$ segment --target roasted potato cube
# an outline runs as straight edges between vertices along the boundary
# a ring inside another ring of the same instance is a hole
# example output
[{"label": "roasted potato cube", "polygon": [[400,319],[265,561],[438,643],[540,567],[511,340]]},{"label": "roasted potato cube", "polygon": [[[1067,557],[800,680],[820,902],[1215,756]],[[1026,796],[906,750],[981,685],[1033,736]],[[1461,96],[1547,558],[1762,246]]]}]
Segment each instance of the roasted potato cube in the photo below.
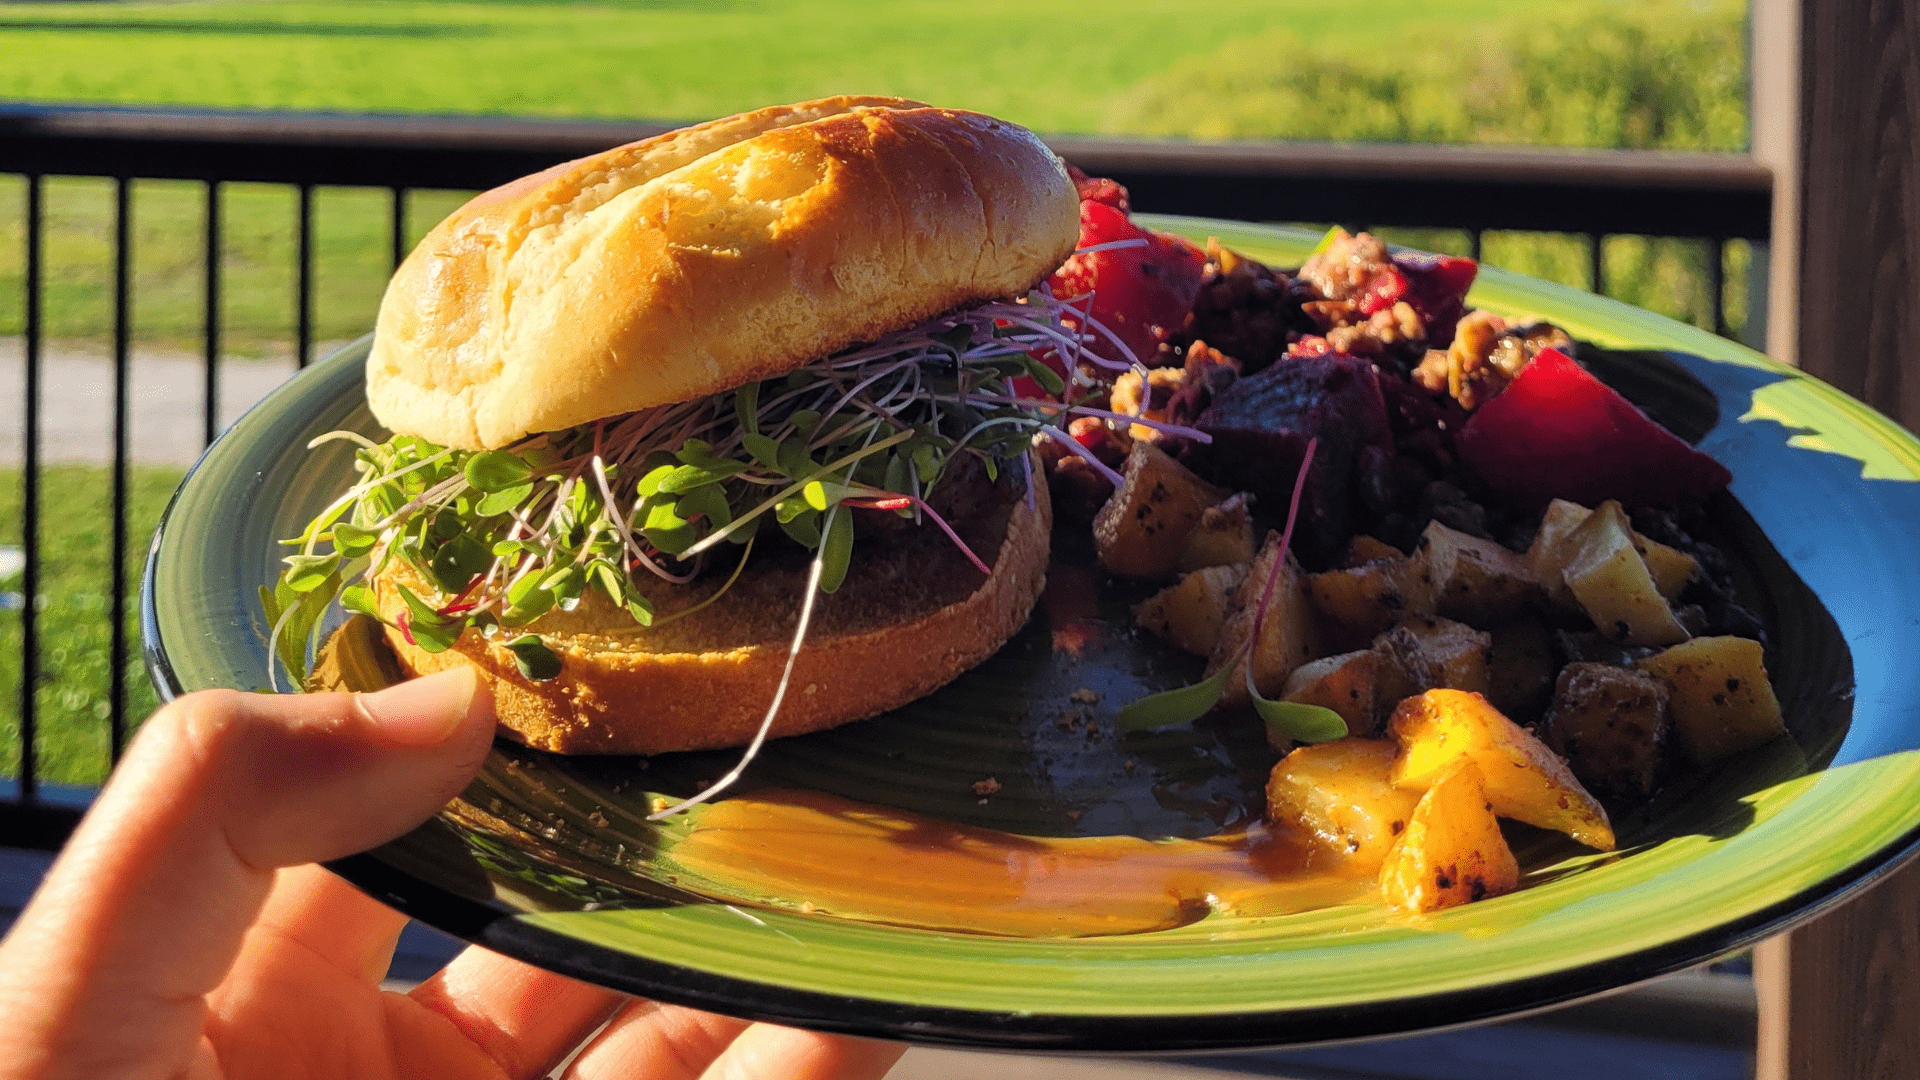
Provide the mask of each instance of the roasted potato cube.
[{"label": "roasted potato cube", "polygon": [[1217,644],[1237,587],[1247,574],[1247,566],[1214,566],[1184,574],[1177,583],[1135,606],[1133,610],[1137,624],[1177,647],[1200,656],[1210,656]]},{"label": "roasted potato cube", "polygon": [[1485,778],[1487,795],[1497,814],[1560,832],[1598,850],[1612,850],[1616,842],[1605,811],[1552,750],[1493,708],[1480,694],[1438,689],[1401,702],[1390,721],[1390,731],[1401,748],[1392,773],[1395,784],[1420,791],[1432,785],[1460,760],[1474,761]]},{"label": "roasted potato cube", "polygon": [[[1554,601],[1569,607],[1578,607],[1562,576],[1566,563],[1575,553],[1563,541],[1593,513],[1588,508],[1563,500],[1555,500],[1550,505],[1526,557],[1532,571]],[[1635,548],[1645,564],[1658,592],[1669,601],[1676,599],[1697,571],[1697,562],[1692,556],[1628,529]]]},{"label": "roasted potato cube", "polygon": [[1491,630],[1488,663],[1488,687],[1485,692],[1491,703],[1505,715],[1524,723],[1539,718],[1550,701],[1560,660],[1553,633],[1537,620],[1526,620],[1496,626]]},{"label": "roasted potato cube", "polygon": [[1423,532],[1421,546],[1415,557],[1416,564],[1424,566],[1425,580],[1431,583],[1432,613],[1481,627],[1515,619],[1545,597],[1525,558],[1493,541],[1470,536],[1434,520]]},{"label": "roasted potato cube", "polygon": [[1641,671],[1589,663],[1567,664],[1557,679],[1552,707],[1541,729],[1547,745],[1566,759],[1574,774],[1589,790],[1625,800],[1641,800],[1651,794],[1670,726],[1667,711],[1671,690],[1666,681]]},{"label": "roasted potato cube", "polygon": [[1205,509],[1189,535],[1176,561],[1176,569],[1186,571],[1226,565],[1243,565],[1250,562],[1256,554],[1254,529],[1249,509],[1251,495],[1243,492],[1235,494],[1219,504]]},{"label": "roasted potato cube", "polygon": [[1326,625],[1330,636],[1345,642],[1357,643],[1370,640],[1410,613],[1419,613],[1422,606],[1407,587],[1412,565],[1408,557],[1397,552],[1390,556],[1377,558],[1360,566],[1333,570],[1308,575],[1307,588],[1314,607]]},{"label": "roasted potato cube", "polygon": [[1383,690],[1396,685],[1389,675],[1390,658],[1373,650],[1361,650],[1308,662],[1295,669],[1288,677],[1282,689],[1282,700],[1325,707],[1340,715],[1353,735],[1372,735],[1379,731],[1383,720],[1398,700],[1386,698]]},{"label": "roasted potato cube", "polygon": [[1397,750],[1391,741],[1352,737],[1293,750],[1275,766],[1268,783],[1267,819],[1297,827],[1311,837],[1316,848],[1361,875],[1375,874],[1406,827],[1421,795],[1394,787],[1387,776]]},{"label": "roasted potato cube", "polygon": [[1675,646],[1639,662],[1642,669],[1673,684],[1669,708],[1676,736],[1695,760],[1706,764],[1771,740],[1785,733],[1781,709],[1765,669],[1763,647],[1757,641],[1735,637],[1703,637]]},{"label": "roasted potato cube", "polygon": [[1170,577],[1192,529],[1207,509],[1220,503],[1228,493],[1206,482],[1153,445],[1135,441],[1125,464],[1122,484],[1094,518],[1093,536],[1101,565],[1115,576],[1149,579]]},{"label": "roasted potato cube", "polygon": [[[1236,670],[1227,680],[1220,704],[1231,706],[1248,704],[1245,667],[1251,657],[1254,683],[1264,697],[1278,698],[1288,676],[1296,667],[1319,656],[1318,633],[1304,589],[1304,575],[1290,551],[1281,557],[1279,533],[1269,532],[1242,585],[1236,590],[1233,610],[1229,613],[1205,673],[1210,676],[1232,660]],[[1256,615],[1270,578],[1276,573],[1271,600],[1261,627],[1260,639],[1243,653],[1252,638]]]},{"label": "roasted potato cube", "polygon": [[1406,558],[1405,553],[1385,542],[1366,534],[1358,534],[1351,539],[1340,565],[1346,568],[1355,568],[1381,558]]},{"label": "roasted potato cube", "polygon": [[1489,689],[1489,658],[1491,635],[1460,623],[1431,616],[1414,616],[1405,620],[1375,641],[1374,648],[1389,657],[1407,680],[1403,685],[1387,687],[1399,698],[1436,688],[1443,688],[1482,693]]},{"label": "roasted potato cube", "polygon": [[1691,556],[1667,545],[1648,539],[1635,531],[1633,535],[1635,546],[1647,568],[1656,588],[1665,599],[1672,601],[1677,598],[1698,570],[1698,562]]},{"label": "roasted potato cube", "polygon": [[1562,572],[1563,581],[1601,633],[1621,643],[1637,645],[1668,645],[1687,640],[1688,634],[1675,617],[1665,597],[1656,588],[1645,563],[1634,546],[1632,531],[1618,501],[1608,500],[1563,540],[1563,546],[1572,552]]},{"label": "roasted potato cube", "polygon": [[1480,770],[1472,761],[1459,761],[1437,779],[1416,804],[1404,834],[1387,857],[1379,875],[1383,897],[1392,907],[1419,912],[1438,910],[1510,892],[1519,886],[1519,866],[1501,831]]}]

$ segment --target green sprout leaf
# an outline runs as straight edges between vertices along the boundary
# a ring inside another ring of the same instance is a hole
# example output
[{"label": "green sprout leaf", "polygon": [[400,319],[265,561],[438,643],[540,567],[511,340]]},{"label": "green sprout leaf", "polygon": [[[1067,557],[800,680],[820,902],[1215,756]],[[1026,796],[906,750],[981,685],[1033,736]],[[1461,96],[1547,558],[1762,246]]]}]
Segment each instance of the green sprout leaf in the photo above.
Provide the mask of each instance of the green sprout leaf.
[{"label": "green sprout leaf", "polygon": [[475,504],[475,512],[482,517],[489,517],[509,512],[523,504],[533,492],[535,486],[530,482],[507,487],[486,494]]},{"label": "green sprout leaf", "polygon": [[759,465],[770,468],[780,468],[780,443],[769,437],[753,431],[743,435],[743,445]]},{"label": "green sprout leaf", "polygon": [[815,549],[820,545],[822,537],[819,530],[820,512],[802,506],[801,510],[792,517],[780,519],[778,523],[784,532],[797,543],[808,549]]},{"label": "green sprout leaf", "polygon": [[513,653],[516,666],[522,676],[537,682],[549,681],[561,674],[562,664],[560,657],[547,647],[538,635],[524,634],[506,643],[505,647]]},{"label": "green sprout leaf", "polygon": [[644,474],[638,482],[636,489],[637,494],[643,498],[650,497],[658,493],[662,482],[681,467],[676,463],[657,465]]},{"label": "green sprout leaf", "polygon": [[1050,394],[1059,394],[1063,392],[1066,384],[1058,372],[1045,363],[1028,355],[1025,365],[1025,372]]},{"label": "green sprout leaf", "polygon": [[711,529],[723,528],[733,521],[733,513],[721,486],[713,485],[696,489],[681,497],[675,504],[675,512],[681,517],[690,521],[697,517],[703,517]]},{"label": "green sprout leaf", "polygon": [[468,586],[475,577],[485,572],[494,560],[490,547],[470,535],[462,534],[442,544],[430,559],[429,569],[436,582],[446,594],[457,594]]},{"label": "green sprout leaf", "polygon": [[673,504],[668,502],[662,502],[651,505],[642,529],[649,542],[661,551],[675,556],[684,552],[698,539],[698,530],[690,523],[679,516]]},{"label": "green sprout leaf", "polygon": [[1294,702],[1269,700],[1255,692],[1252,701],[1255,711],[1271,729],[1295,741],[1303,743],[1323,743],[1345,737],[1348,733],[1347,723],[1337,713],[1324,707]]},{"label": "green sprout leaf", "polygon": [[815,510],[824,511],[849,497],[858,493],[856,489],[849,486],[828,481],[815,480],[805,485],[802,490],[802,498],[807,505]]},{"label": "green sprout leaf", "polygon": [[778,467],[790,477],[795,478],[805,477],[816,471],[817,466],[811,455],[807,440],[800,436],[793,436],[781,442],[777,451]]},{"label": "green sprout leaf", "polygon": [[1116,717],[1116,726],[1122,730],[1144,730],[1198,719],[1214,707],[1224,692],[1226,681],[1240,660],[1238,655],[1212,676],[1192,685],[1150,695],[1137,700],[1120,710]]},{"label": "green sprout leaf", "polygon": [[652,626],[654,614],[650,602],[644,597],[635,594],[629,598],[625,606],[631,616],[642,626]]},{"label": "green sprout leaf", "polygon": [[316,590],[336,572],[342,561],[338,553],[324,555],[299,555],[289,556],[284,560],[288,567],[283,579],[289,588],[297,593],[307,593]]},{"label": "green sprout leaf", "polygon": [[556,601],[555,593],[539,588],[546,575],[540,572],[530,572],[511,585],[507,594],[507,608],[502,614],[502,621],[510,625],[523,625],[550,611]]},{"label": "green sprout leaf", "polygon": [[332,531],[332,539],[336,551],[349,558],[357,558],[368,554],[378,543],[379,535],[376,531],[345,522],[334,524]]},{"label": "green sprout leaf", "polygon": [[828,516],[826,532],[821,544],[820,554],[823,564],[819,587],[822,592],[831,594],[837,591],[845,580],[849,567],[854,538],[854,514],[844,507],[838,507]]},{"label": "green sprout leaf", "polygon": [[532,477],[532,469],[518,456],[505,450],[489,450],[474,454],[467,459],[464,471],[468,484],[483,492],[497,492],[523,484]]},{"label": "green sprout leaf", "polygon": [[375,619],[380,619],[381,615],[372,589],[366,586],[357,584],[347,586],[341,591],[340,600],[343,608],[350,612],[369,616]]},{"label": "green sprout leaf", "polygon": [[736,389],[734,398],[736,415],[742,429],[747,435],[757,435],[759,431],[758,414],[758,397],[760,385],[757,381],[742,385]]},{"label": "green sprout leaf", "polygon": [[438,653],[446,650],[457,640],[465,626],[465,620],[449,621],[428,605],[403,584],[398,589],[409,610],[407,630],[416,645],[427,653]]},{"label": "green sprout leaf", "polygon": [[715,459],[697,464],[684,465],[671,471],[658,481],[657,490],[662,493],[679,494],[717,483],[745,471],[748,465],[735,461]]}]

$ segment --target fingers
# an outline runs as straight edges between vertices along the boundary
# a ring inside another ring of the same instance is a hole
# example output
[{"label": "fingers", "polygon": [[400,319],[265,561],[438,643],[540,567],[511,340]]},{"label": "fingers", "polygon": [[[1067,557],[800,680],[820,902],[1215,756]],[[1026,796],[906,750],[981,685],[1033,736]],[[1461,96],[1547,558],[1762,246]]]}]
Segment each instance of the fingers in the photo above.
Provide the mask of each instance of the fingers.
[{"label": "fingers", "polygon": [[250,932],[233,972],[271,963],[290,943],[360,983],[370,985],[384,979],[407,916],[369,897],[343,879],[321,867],[312,864],[280,870],[266,904]]},{"label": "fingers", "polygon": [[165,1075],[182,1067],[197,1044],[205,994],[220,982],[267,895],[274,868],[338,857],[390,839],[426,819],[469,780],[486,755],[493,726],[490,703],[465,670],[405,684],[374,695],[277,696],[216,692],[183,697],[151,718],[0,950],[0,1004],[18,1045],[40,1045],[76,1075]]},{"label": "fingers", "polygon": [[626,998],[621,994],[556,975],[475,947],[465,950],[445,968],[411,992],[412,999],[443,1015],[509,1077],[542,1077],[599,1026]]},{"label": "fingers", "polygon": [[905,1051],[904,1045],[748,1022],[649,1001],[636,1001],[627,1006],[571,1064],[566,1080],[813,1080],[881,1080]]}]

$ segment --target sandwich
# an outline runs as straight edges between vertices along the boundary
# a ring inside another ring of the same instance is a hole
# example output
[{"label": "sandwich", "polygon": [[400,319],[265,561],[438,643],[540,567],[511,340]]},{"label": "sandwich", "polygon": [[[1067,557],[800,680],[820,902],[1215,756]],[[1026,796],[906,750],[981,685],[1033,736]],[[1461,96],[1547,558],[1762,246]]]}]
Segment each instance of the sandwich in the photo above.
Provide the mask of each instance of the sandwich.
[{"label": "sandwich", "polygon": [[471,664],[490,685],[505,734],[560,753],[641,754],[747,745],[869,717],[930,693],[994,652],[1025,622],[1046,578],[1050,504],[1030,450],[1037,436],[1065,437],[1072,372],[1092,328],[1043,286],[1078,239],[1078,196],[1063,164],[1029,131],[989,117],[890,98],[842,97],[743,113],[569,162],[477,196],[427,235],[396,272],[381,306],[367,369],[367,401],[392,438],[358,441],[359,479],[302,533],[268,609],[276,637],[303,629],[331,597],[380,622],[402,668],[414,675]]}]

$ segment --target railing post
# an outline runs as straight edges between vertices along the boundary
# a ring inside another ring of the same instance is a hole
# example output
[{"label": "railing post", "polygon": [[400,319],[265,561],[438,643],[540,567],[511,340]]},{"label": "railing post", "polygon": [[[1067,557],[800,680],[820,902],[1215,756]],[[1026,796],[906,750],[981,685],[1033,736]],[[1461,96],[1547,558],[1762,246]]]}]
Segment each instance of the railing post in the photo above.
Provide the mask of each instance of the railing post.
[{"label": "railing post", "polygon": [[[1920,123],[1920,17],[1899,0],[1755,0],[1755,153],[1777,165],[1770,350],[1915,428],[1920,420],[1920,334],[1920,142],[1913,136]],[[1762,1080],[1855,1080],[1920,1076],[1920,890],[1920,862],[1908,862],[1859,897],[1800,928],[1761,944],[1754,963],[1762,1023],[1756,1074]]]}]

